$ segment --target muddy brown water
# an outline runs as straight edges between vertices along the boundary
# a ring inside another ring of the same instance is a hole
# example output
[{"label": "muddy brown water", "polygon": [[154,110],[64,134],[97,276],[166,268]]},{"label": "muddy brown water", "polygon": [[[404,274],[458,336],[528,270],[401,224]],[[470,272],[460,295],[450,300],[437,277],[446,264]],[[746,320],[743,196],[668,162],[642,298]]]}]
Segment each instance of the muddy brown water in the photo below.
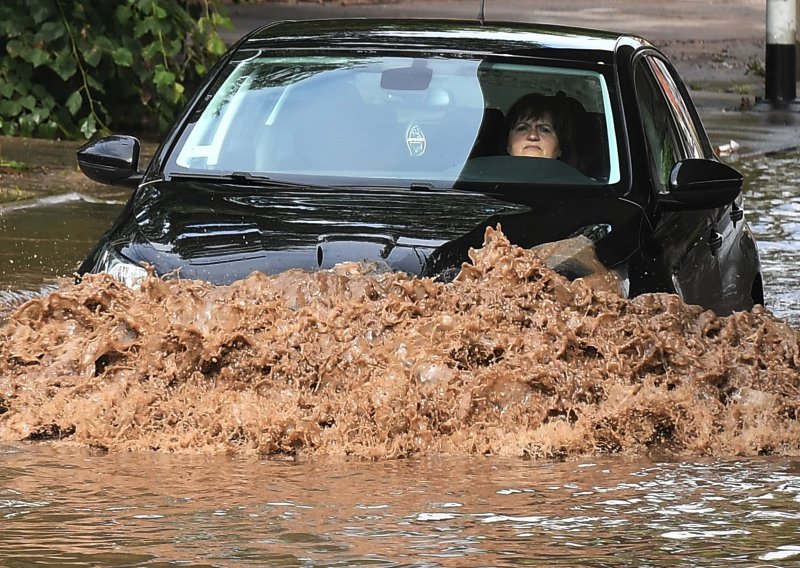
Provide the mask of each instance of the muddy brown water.
[{"label": "muddy brown water", "polygon": [[310,277],[293,273],[270,279],[257,276],[226,289],[188,283],[152,284],[135,293],[98,278],[79,290],[68,285],[39,299],[66,276],[121,205],[124,195],[87,199],[80,195],[2,213],[2,274],[8,305],[33,297],[0,328],[0,440],[0,564],[8,566],[226,566],[721,565],[782,565],[800,560],[800,421],[798,264],[800,260],[799,156],[796,152],[740,162],[750,182],[746,213],[761,245],[768,309],[721,319],[661,295],[629,301],[554,277],[530,252],[511,248],[498,234],[454,285],[437,285],[390,275],[363,274],[357,265]]},{"label": "muddy brown water", "polygon": [[98,456],[88,451],[54,446],[7,447],[1,451],[0,512],[3,516],[0,561],[3,566],[181,566],[204,567],[272,566],[291,567],[373,566],[392,567],[551,566],[789,566],[800,559],[797,528],[800,515],[800,464],[783,459],[687,460],[677,462],[618,458],[543,463],[504,458],[433,458],[371,462],[323,459],[300,462],[160,454],[123,453]]}]

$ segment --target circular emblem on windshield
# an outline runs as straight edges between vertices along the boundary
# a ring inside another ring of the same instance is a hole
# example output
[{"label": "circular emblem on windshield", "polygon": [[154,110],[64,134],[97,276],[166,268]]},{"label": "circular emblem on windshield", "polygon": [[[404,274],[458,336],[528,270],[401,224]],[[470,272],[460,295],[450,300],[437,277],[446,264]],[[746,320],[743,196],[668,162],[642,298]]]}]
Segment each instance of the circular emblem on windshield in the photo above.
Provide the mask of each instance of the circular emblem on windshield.
[{"label": "circular emblem on windshield", "polygon": [[406,132],[406,143],[411,156],[419,156],[425,153],[427,143],[424,133],[417,122],[412,122],[409,126]]}]

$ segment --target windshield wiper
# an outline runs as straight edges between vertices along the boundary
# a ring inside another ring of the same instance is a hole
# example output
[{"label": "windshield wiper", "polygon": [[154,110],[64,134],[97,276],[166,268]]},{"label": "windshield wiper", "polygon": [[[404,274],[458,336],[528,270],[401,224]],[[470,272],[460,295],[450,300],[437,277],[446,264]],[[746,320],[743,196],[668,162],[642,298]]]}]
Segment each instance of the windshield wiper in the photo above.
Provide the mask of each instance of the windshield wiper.
[{"label": "windshield wiper", "polygon": [[293,188],[298,187],[312,187],[310,184],[302,184],[295,182],[276,180],[264,175],[254,174],[250,172],[240,171],[234,171],[227,176],[233,180],[239,182],[251,183],[261,185],[284,187],[289,187]]},{"label": "windshield wiper", "polygon": [[210,174],[195,172],[178,172],[165,175],[164,178],[168,182],[171,178],[184,179],[194,179],[225,182],[242,183],[264,187],[282,189],[330,189],[330,186],[281,180],[247,172],[234,171],[229,174]]}]

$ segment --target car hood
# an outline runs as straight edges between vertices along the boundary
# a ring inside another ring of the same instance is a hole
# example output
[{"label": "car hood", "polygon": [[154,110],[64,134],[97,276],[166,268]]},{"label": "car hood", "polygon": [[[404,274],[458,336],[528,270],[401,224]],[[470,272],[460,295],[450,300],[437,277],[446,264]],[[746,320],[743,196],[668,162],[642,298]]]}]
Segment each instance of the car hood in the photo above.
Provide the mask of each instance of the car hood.
[{"label": "car hood", "polygon": [[566,238],[585,225],[600,223],[609,227],[604,241],[611,241],[605,261],[612,264],[638,246],[638,208],[622,207],[606,200],[606,207],[578,202],[546,203],[518,203],[486,194],[441,190],[419,191],[401,189],[315,188],[272,189],[251,185],[233,185],[181,180],[155,182],[140,188],[133,202],[133,215],[126,242],[113,243],[129,260],[151,264],[160,276],[175,272],[184,278],[195,278],[221,284],[240,279],[255,271],[271,274],[295,268],[308,270],[325,269],[346,261],[365,261],[375,263],[376,268],[434,277],[465,262],[469,248],[481,246],[486,226],[501,226],[512,241],[524,247]]}]

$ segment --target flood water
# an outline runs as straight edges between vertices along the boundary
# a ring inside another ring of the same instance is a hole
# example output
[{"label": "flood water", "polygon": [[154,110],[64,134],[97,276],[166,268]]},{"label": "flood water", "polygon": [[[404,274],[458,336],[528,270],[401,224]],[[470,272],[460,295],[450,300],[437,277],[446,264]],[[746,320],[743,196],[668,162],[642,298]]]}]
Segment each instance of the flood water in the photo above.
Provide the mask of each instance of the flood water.
[{"label": "flood water", "polygon": [[90,196],[85,193],[72,192],[31,203],[0,209],[0,322],[9,309],[32,297],[40,296],[42,292],[53,289],[61,279],[71,278],[83,257],[91,250],[98,238],[110,225],[126,199],[127,194],[118,192]]},{"label": "flood water", "polygon": [[0,513],[3,526],[0,541],[0,564],[7,567],[40,566],[520,566],[731,566],[784,566],[800,560],[800,462],[768,459],[669,462],[610,459],[561,463],[544,463],[498,458],[396,460],[375,462],[318,460],[299,462],[126,453],[95,456],[83,450],[12,446],[0,448]]},{"label": "flood water", "polygon": [[[7,566],[528,566],[532,565],[639,566],[673,565],[696,566],[782,566],[800,561],[800,461],[795,457],[708,458],[629,455],[559,461],[497,456],[431,457],[371,461],[318,456],[272,459],[216,453],[109,452],[76,444],[56,443],[6,443],[0,446],[0,565]],[[0,287],[7,303],[17,303],[68,276],[99,233],[112,221],[125,196],[113,194],[89,201],[79,197],[0,213]],[[800,263],[800,154],[796,152],[745,160],[736,164],[747,175],[746,214],[760,244],[768,308],[795,328],[800,327],[800,295],[796,268]],[[43,397],[59,386],[51,382]]]},{"label": "flood water", "polygon": [[800,327],[800,239],[800,152],[789,152],[740,162],[736,165],[746,176],[748,190],[746,196],[747,218],[758,241],[765,284],[765,302],[776,315],[792,323],[795,328]]}]

